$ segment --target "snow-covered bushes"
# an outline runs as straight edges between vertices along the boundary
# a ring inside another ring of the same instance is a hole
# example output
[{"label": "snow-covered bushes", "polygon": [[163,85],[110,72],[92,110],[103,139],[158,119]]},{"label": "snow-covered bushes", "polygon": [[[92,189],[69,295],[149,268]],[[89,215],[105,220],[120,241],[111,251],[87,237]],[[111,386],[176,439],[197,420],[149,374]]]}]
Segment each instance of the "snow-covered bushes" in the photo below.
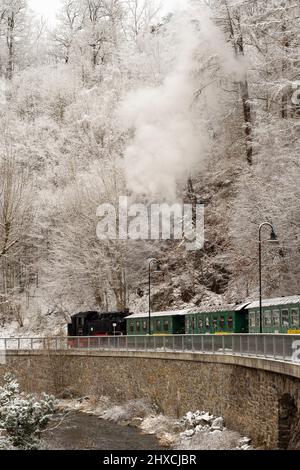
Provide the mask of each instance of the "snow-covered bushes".
[{"label": "snow-covered bushes", "polygon": [[11,374],[6,374],[4,378],[4,385],[0,389],[0,429],[2,432],[2,439],[0,442],[0,447],[5,448],[14,448],[28,450],[32,450],[38,448],[41,431],[46,428],[52,415],[54,414],[56,406],[54,397],[44,395],[40,400],[32,395],[27,395],[20,391],[20,387],[18,383]]}]

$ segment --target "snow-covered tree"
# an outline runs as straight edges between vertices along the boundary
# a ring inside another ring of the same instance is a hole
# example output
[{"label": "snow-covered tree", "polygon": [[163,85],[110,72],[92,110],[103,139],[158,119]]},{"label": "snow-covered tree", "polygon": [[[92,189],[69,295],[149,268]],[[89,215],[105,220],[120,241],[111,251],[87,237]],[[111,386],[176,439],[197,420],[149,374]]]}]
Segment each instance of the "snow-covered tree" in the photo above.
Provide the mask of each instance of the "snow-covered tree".
[{"label": "snow-covered tree", "polygon": [[40,400],[32,395],[27,395],[20,391],[20,386],[14,377],[10,374],[4,375],[4,384],[0,389],[0,429],[4,434],[5,441],[7,448],[10,444],[13,448],[25,450],[33,450],[38,448],[42,430],[45,430],[51,418],[56,410],[56,403],[54,397],[44,395]]},{"label": "snow-covered tree", "polygon": [[2,0],[0,4],[0,36],[5,53],[1,60],[5,62],[5,70],[1,70],[6,76],[8,80],[11,80],[19,59],[21,62],[21,49],[23,45],[23,41],[27,39],[27,28],[28,26],[26,14],[27,10],[27,4],[26,0]]},{"label": "snow-covered tree", "polygon": [[78,34],[83,29],[87,13],[86,8],[82,1],[78,0],[64,0],[57,18],[58,24],[52,34],[52,38],[55,44],[54,53],[67,64],[69,63],[71,53]]}]

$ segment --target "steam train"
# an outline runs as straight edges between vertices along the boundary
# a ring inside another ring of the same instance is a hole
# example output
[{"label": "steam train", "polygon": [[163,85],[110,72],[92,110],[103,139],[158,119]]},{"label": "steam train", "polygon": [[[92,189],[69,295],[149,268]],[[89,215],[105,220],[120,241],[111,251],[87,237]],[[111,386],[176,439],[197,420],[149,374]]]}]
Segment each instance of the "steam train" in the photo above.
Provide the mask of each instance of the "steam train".
[{"label": "steam train", "polygon": [[[152,335],[201,334],[207,334],[260,333],[261,329],[263,333],[300,334],[300,296],[283,297],[262,300],[262,316],[259,311],[259,302],[250,302],[238,305],[228,305],[216,307],[188,308],[184,310],[161,312],[151,312],[150,319],[150,330]],[[96,336],[147,335],[149,331],[149,313],[140,313],[130,314],[127,310],[120,313],[116,312],[110,313],[86,312],[77,314],[72,317],[72,322],[68,327],[68,336]]]}]

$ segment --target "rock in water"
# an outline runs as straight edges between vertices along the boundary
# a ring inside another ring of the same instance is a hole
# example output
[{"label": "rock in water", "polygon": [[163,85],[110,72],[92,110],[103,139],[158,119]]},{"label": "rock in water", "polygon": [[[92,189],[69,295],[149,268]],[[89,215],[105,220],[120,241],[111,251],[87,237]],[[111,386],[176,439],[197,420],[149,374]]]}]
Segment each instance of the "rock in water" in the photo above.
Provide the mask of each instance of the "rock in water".
[{"label": "rock in water", "polygon": [[211,429],[214,430],[218,430],[222,431],[224,427],[224,419],[222,417],[218,417],[212,422]]}]

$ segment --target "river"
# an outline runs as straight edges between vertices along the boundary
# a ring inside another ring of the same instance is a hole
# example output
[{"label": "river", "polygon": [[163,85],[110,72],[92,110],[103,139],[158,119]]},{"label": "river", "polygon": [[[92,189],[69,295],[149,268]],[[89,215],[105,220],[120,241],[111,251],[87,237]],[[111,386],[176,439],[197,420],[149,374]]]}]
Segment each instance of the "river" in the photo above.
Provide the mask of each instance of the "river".
[{"label": "river", "polygon": [[102,420],[97,417],[79,413],[71,413],[66,416],[61,425],[55,428],[57,422],[61,420],[60,415],[52,423],[53,429],[46,432],[43,438],[42,445],[43,449],[60,450],[157,450],[161,449],[157,440],[154,436],[142,434],[139,430],[133,427],[119,425],[113,422]]}]

